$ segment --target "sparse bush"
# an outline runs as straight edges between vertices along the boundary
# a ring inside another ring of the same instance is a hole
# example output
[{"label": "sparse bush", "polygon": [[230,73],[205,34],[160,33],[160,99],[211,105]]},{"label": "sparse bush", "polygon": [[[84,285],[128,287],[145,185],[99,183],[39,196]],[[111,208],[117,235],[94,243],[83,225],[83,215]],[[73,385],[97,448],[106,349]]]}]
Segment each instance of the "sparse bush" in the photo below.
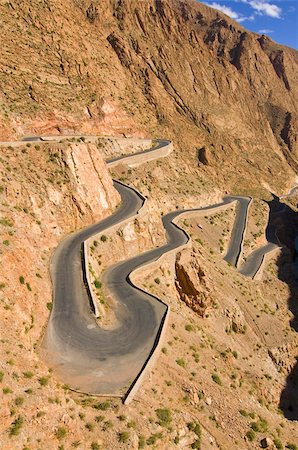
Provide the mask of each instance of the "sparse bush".
[{"label": "sparse bush", "polygon": [[111,406],[111,402],[109,401],[103,401],[105,402],[94,404],[96,405],[93,405],[94,408],[98,410],[104,411],[110,408]]},{"label": "sparse bush", "polygon": [[287,449],[292,450],[298,450],[298,446],[296,444],[292,443],[287,443],[286,446]]},{"label": "sparse bush", "polygon": [[16,397],[15,402],[14,402],[16,406],[21,406],[24,402],[24,398],[22,397]]},{"label": "sparse bush", "polygon": [[256,434],[253,430],[249,430],[246,434],[246,436],[249,441],[253,441],[255,439],[256,435]]},{"label": "sparse bush", "polygon": [[100,238],[100,239],[102,242],[106,242],[108,238],[107,237],[106,235],[102,235]]},{"label": "sparse bush", "polygon": [[145,447],[146,443],[145,437],[142,435],[138,437],[138,447],[139,449],[143,449]]},{"label": "sparse bush", "polygon": [[47,386],[49,381],[49,377],[44,377],[46,376],[39,378],[38,380],[41,386]]},{"label": "sparse bush", "polygon": [[155,278],[154,281],[155,283],[159,285],[161,281],[160,280],[159,278]]},{"label": "sparse bush", "polygon": [[282,450],[283,448],[282,441],[281,443],[280,439],[276,438],[273,440],[275,446],[278,450]]},{"label": "sparse bush", "polygon": [[12,424],[9,430],[9,435],[12,436],[16,436],[18,435],[23,424],[24,420],[22,416],[18,416]]},{"label": "sparse bush", "polygon": [[98,289],[100,289],[102,286],[102,284],[97,278],[94,282],[94,286]]},{"label": "sparse bush", "polygon": [[100,447],[98,443],[94,442],[92,442],[91,445],[91,450],[100,450]]},{"label": "sparse bush", "polygon": [[163,408],[162,409],[158,409],[155,411],[157,416],[159,420],[159,424],[164,427],[169,425],[171,423],[172,419],[171,411],[169,409]]},{"label": "sparse bush", "polygon": [[186,367],[186,363],[184,359],[182,358],[178,358],[176,361],[176,363],[180,366],[184,368]]},{"label": "sparse bush", "polygon": [[218,374],[214,373],[212,375],[212,380],[219,385],[222,386],[222,382]]},{"label": "sparse bush", "polygon": [[63,427],[58,427],[55,432],[55,436],[60,440],[66,437],[67,433],[66,429]]},{"label": "sparse bush", "polygon": [[118,439],[120,443],[126,443],[129,439],[130,435],[127,431],[123,431],[118,434]]},{"label": "sparse bush", "polygon": [[94,430],[94,426],[91,422],[87,422],[85,425],[85,427],[88,431],[92,431]]},{"label": "sparse bush", "polygon": [[6,387],[2,389],[3,393],[5,394],[9,394],[13,392],[9,387]]},{"label": "sparse bush", "polygon": [[32,373],[29,369],[27,372],[23,372],[24,378],[32,378],[33,376],[33,371]]}]

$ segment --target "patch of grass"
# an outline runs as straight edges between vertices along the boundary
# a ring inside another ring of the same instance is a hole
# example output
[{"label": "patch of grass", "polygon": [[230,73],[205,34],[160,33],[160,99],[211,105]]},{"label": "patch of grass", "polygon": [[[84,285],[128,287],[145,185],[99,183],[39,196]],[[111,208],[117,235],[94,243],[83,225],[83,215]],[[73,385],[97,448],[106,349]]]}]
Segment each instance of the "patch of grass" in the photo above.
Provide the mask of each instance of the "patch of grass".
[{"label": "patch of grass", "polygon": [[4,377],[4,372],[0,371],[0,382],[2,382]]}]

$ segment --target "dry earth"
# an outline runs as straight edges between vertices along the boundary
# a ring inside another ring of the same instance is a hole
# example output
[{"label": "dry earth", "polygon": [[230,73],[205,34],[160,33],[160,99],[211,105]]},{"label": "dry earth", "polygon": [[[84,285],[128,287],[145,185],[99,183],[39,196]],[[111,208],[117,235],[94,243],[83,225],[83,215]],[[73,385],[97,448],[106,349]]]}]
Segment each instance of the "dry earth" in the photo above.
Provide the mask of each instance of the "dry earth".
[{"label": "dry earth", "polygon": [[[38,356],[38,343],[48,317],[52,302],[49,269],[51,252],[68,232],[109,215],[119,201],[102,157],[131,151],[123,141],[100,141],[91,145],[81,141],[1,147],[1,197],[0,238],[2,268],[0,281],[1,335],[1,422],[1,449],[134,449],[146,447],[160,449],[190,448],[201,432],[201,449],[255,449],[265,435],[275,440],[275,446],[298,442],[297,423],[286,419],[279,409],[279,400],[288,376],[296,364],[297,338],[288,304],[293,296],[290,250],[285,250],[266,269],[262,281],[254,282],[244,278],[222,260],[231,228],[233,211],[205,219],[187,219],[184,225],[193,238],[193,248],[162,264],[161,268],[140,278],[138,282],[170,304],[172,312],[165,345],[157,365],[130,406],[124,407],[119,400],[93,398],[70,392]],[[295,183],[297,166],[297,52],[277,44],[267,38],[248,32],[227,17],[193,1],[62,1],[1,1],[0,108],[0,132],[2,140],[13,140],[28,134],[92,133],[170,138],[175,142],[175,152],[167,158],[133,169],[124,166],[113,169],[114,176],[135,187],[149,198],[149,212],[142,219],[110,234],[105,243],[98,236],[93,251],[93,270],[97,278],[108,264],[162,243],[165,238],[159,215],[176,208],[200,206],[217,202],[224,193],[251,195],[255,198],[251,211],[244,255],[263,241],[267,210],[263,200],[270,200],[270,193],[283,194]],[[102,292],[102,321],[112,327],[108,297]],[[290,248],[293,240],[295,222],[293,218],[291,231],[285,229],[281,232]],[[296,204],[292,199],[288,206],[294,211]]]}]

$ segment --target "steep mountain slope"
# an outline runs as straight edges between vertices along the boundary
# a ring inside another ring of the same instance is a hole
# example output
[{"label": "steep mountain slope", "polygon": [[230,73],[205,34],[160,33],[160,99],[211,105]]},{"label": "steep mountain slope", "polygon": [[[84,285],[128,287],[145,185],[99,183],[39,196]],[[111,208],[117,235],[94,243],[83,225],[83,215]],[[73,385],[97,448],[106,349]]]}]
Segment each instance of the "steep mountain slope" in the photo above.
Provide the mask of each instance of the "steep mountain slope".
[{"label": "steep mountain slope", "polygon": [[[224,15],[196,2],[150,0],[145,2],[120,0],[116,1],[37,1],[23,2],[12,0],[1,5],[3,24],[0,32],[3,49],[0,58],[2,137],[11,137],[28,133],[66,132],[70,130],[109,132],[167,134],[181,149],[181,158],[197,162],[197,151],[205,146],[203,160],[215,168],[208,172],[217,177],[219,183],[234,187],[240,175],[244,180],[249,172],[256,183],[265,182],[285,184],[290,176],[284,158],[296,169],[297,137],[297,69],[298,59],[296,51],[276,44],[268,38],[250,33]],[[223,166],[232,171],[222,171]]]},{"label": "steep mountain slope", "polygon": [[[291,253],[286,249],[265,270],[263,281],[254,282],[241,276],[223,261],[235,214],[233,210],[207,218],[184,220],[183,225],[192,236],[192,248],[178,255],[177,260],[165,259],[161,267],[137,278],[138,283],[171,305],[171,317],[164,349],[152,374],[144,383],[134,403],[125,408],[118,399],[102,399],[80,395],[69,390],[40,359],[37,351],[52,302],[49,269],[51,252],[66,233],[109,215],[119,201],[102,158],[130,151],[123,142],[119,145],[111,140],[90,144],[75,139],[71,142],[24,144],[23,148],[10,145],[0,147],[1,255],[2,268],[0,281],[1,355],[1,449],[73,448],[90,449],[138,448],[179,449],[200,445],[204,449],[258,449],[262,438],[269,437],[284,444],[297,441],[297,426],[282,416],[278,408],[287,377],[296,365],[297,336],[292,325],[297,295],[292,285]],[[135,187],[148,197],[148,213],[97,240],[91,251],[97,279],[110,264],[165,242],[160,216],[170,210],[216,203],[224,192],[254,196],[243,255],[264,242],[270,192],[281,194],[294,184],[297,170],[297,137],[298,57],[296,51],[279,45],[264,36],[250,33],[226,16],[192,0],[88,0],[1,0],[0,105],[0,140],[13,140],[29,134],[91,133],[119,135],[160,136],[174,140],[175,152],[168,157],[133,169],[122,166],[112,169],[111,175]],[[108,298],[104,298],[102,320],[104,327],[113,324]],[[281,230],[288,239],[292,234],[285,228]]]}]

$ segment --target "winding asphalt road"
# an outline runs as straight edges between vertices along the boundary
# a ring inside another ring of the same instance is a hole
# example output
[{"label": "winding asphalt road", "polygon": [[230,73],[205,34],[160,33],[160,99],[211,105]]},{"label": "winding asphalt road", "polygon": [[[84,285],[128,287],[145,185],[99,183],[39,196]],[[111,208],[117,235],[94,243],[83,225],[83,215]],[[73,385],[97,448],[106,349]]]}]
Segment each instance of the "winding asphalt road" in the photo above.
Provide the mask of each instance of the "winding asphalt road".
[{"label": "winding asphalt road", "polygon": [[[91,394],[122,395],[136,378],[149,359],[156,345],[163,326],[168,307],[161,300],[138,288],[130,280],[130,274],[137,268],[155,260],[165,253],[186,244],[189,238],[186,232],[172,222],[182,213],[198,211],[199,212],[216,210],[220,206],[238,201],[237,213],[228,251],[225,260],[237,267],[242,248],[244,232],[246,228],[248,207],[252,198],[228,196],[221,203],[202,208],[176,211],[165,215],[162,220],[167,236],[167,244],[119,263],[108,269],[104,275],[104,282],[116,301],[114,311],[118,324],[116,328],[107,330],[99,327],[90,308],[88,295],[83,278],[81,249],[83,242],[93,235],[104,232],[108,228],[136,215],[146,200],[135,190],[115,181],[114,185],[121,197],[121,205],[110,217],[75,233],[64,239],[55,252],[51,267],[54,290],[54,298],[53,307],[40,350],[49,364],[72,389]],[[252,273],[263,253],[258,256],[257,250],[245,267],[248,276]],[[134,155],[151,153],[169,144],[169,141],[159,140],[154,148],[138,152]],[[107,163],[122,162],[131,155],[109,159]],[[27,141],[42,140],[38,137],[26,138]]]}]

